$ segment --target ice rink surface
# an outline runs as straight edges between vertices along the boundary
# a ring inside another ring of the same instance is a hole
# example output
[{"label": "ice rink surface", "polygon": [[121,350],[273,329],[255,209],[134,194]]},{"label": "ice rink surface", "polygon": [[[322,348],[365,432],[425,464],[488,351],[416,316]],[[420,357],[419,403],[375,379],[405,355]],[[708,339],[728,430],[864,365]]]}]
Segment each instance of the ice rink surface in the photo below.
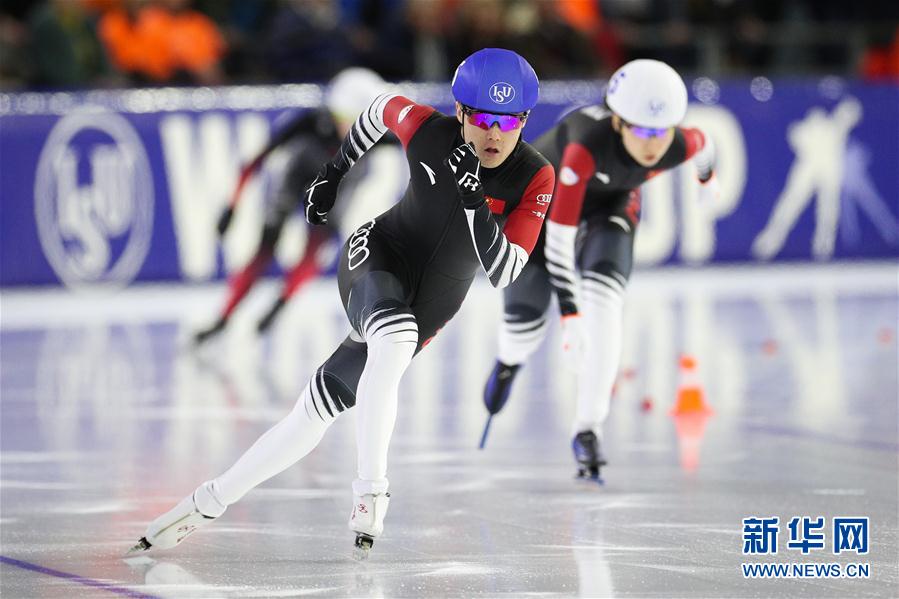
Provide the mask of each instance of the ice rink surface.
[{"label": "ice rink surface", "polygon": [[[265,430],[289,411],[309,375],[348,331],[333,280],[318,281],[292,302],[269,336],[259,340],[252,327],[276,292],[272,285],[255,291],[224,336],[197,353],[186,348],[189,333],[212,320],[223,298],[222,286],[132,288],[112,294],[6,290],[0,298],[2,445],[0,583],[3,597],[495,597],[558,596],[625,597],[899,597],[899,358],[896,338],[899,307],[899,270],[894,264],[845,264],[838,266],[639,271],[628,294],[622,367],[606,432],[605,486],[575,480],[568,427],[574,408],[571,380],[558,355],[556,327],[519,377],[508,407],[495,419],[485,451],[475,449],[485,420],[480,391],[494,359],[500,295],[480,279],[459,314],[413,363],[402,384],[399,416],[390,454],[391,505],[385,531],[365,564],[352,560],[349,517],[355,458],[352,414],[343,416],[308,458],[253,491],[220,518],[168,553],[127,563],[119,558],[153,518],[230,464]],[[868,564],[868,578],[744,578],[742,564]],[[679,382],[678,355],[695,355],[711,416],[671,417]],[[841,517],[869,517],[869,552],[833,554],[832,520]],[[744,517],[780,518],[777,554],[744,555]],[[824,548],[804,553],[788,546],[792,517],[825,518]]]}]

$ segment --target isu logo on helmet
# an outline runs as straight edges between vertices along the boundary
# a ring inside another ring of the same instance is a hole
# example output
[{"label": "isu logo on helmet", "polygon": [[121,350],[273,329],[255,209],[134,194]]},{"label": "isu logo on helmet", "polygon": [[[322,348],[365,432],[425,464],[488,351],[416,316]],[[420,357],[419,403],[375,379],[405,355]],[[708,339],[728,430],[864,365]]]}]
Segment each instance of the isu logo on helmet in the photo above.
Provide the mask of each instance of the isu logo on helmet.
[{"label": "isu logo on helmet", "polygon": [[512,51],[500,48],[484,48],[472,54],[460,63],[453,77],[452,90],[454,99],[462,105],[481,111],[512,114],[529,112],[537,103],[539,92],[539,81],[532,67],[524,58]]},{"label": "isu logo on helmet", "polygon": [[491,99],[498,104],[506,104],[512,101],[515,97],[515,90],[513,86],[504,82],[499,82],[492,85],[489,91]]},{"label": "isu logo on helmet", "polygon": [[673,127],[681,123],[685,116],[688,102],[687,91],[683,80],[675,70],[665,63],[649,59],[637,59],[626,64],[612,75],[606,95],[606,103],[613,112],[628,123],[642,127],[659,128]]},{"label": "isu logo on helmet", "polygon": [[665,101],[657,99],[654,99],[649,101],[649,110],[653,116],[658,116],[665,108]]}]

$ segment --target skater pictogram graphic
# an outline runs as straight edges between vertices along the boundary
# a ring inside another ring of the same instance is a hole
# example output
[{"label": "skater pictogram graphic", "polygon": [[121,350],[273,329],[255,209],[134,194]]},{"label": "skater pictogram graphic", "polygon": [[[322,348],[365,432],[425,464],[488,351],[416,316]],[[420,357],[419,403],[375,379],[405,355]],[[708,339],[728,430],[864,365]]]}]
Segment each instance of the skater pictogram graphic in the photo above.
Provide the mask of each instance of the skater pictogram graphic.
[{"label": "skater pictogram graphic", "polygon": [[[863,113],[859,100],[850,97],[842,100],[830,114],[820,107],[810,109],[805,118],[792,124],[787,133],[789,143],[796,156],[788,174],[784,188],[765,227],[755,240],[752,247],[752,255],[764,260],[771,259],[779,253],[801,214],[812,200],[816,200],[816,224],[811,250],[814,257],[819,260],[828,259],[833,256],[842,206],[857,203],[876,224],[881,235],[892,243],[897,237],[895,219],[889,212],[869,177],[865,155],[859,155],[859,145],[849,141],[849,134],[861,120]],[[853,209],[850,219],[856,217]]]}]

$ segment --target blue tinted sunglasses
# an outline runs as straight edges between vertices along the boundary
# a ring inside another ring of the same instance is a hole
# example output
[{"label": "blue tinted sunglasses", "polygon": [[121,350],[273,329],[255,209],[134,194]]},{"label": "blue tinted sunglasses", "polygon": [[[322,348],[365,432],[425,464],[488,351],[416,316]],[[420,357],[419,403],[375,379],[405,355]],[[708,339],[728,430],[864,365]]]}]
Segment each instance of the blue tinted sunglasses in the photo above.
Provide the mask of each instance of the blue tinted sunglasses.
[{"label": "blue tinted sunglasses", "polygon": [[661,137],[665,135],[670,128],[658,128],[642,127],[630,124],[631,123],[624,122],[623,124],[636,136],[642,139],[648,139],[656,137]]},{"label": "blue tinted sunglasses", "polygon": [[527,118],[528,113],[510,114],[499,114],[477,111],[464,105],[462,109],[467,118],[469,123],[485,130],[488,130],[495,124],[499,125],[500,131],[507,132],[520,128]]}]

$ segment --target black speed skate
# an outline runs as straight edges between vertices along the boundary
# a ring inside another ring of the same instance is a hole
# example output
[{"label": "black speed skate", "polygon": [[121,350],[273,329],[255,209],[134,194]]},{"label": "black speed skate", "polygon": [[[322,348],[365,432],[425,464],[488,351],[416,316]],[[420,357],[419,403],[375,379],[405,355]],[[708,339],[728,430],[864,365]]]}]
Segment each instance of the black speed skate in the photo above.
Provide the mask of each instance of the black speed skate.
[{"label": "black speed skate", "polygon": [[606,464],[607,462],[601,451],[599,441],[596,435],[593,431],[584,431],[577,434],[572,441],[572,449],[576,460],[578,464],[578,478],[597,481],[601,483],[600,468]]},{"label": "black speed skate", "polygon": [[223,331],[227,323],[227,318],[220,318],[210,327],[197,332],[194,336],[194,344],[198,346],[206,342],[207,340]]},{"label": "black speed skate", "polygon": [[488,413],[488,418],[478,448],[483,449],[488,435],[492,417],[503,408],[509,397],[515,376],[521,365],[507,365],[501,362],[497,361],[485,384],[483,400]]},{"label": "black speed skate", "polygon": [[265,316],[261,319],[257,325],[257,331],[260,335],[266,333],[271,326],[275,319],[284,307],[286,303],[285,299],[280,296],[272,306]]},{"label": "black speed skate", "polygon": [[363,533],[357,533],[357,534],[354,544],[354,558],[359,561],[367,560],[375,539],[370,535]]},{"label": "black speed skate", "polygon": [[484,404],[489,414],[493,415],[499,412],[503,408],[509,397],[514,379],[521,365],[507,365],[499,361],[497,361],[487,380],[484,391]]}]

